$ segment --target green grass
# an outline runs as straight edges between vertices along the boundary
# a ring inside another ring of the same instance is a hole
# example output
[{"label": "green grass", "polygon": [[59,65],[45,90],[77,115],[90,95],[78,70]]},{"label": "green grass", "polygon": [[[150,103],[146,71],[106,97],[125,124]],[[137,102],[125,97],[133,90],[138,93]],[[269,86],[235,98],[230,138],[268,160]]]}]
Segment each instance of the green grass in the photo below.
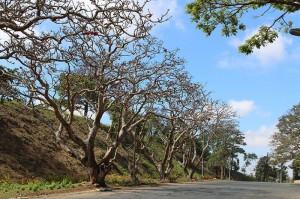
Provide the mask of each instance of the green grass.
[{"label": "green grass", "polygon": [[39,180],[29,182],[24,184],[20,183],[0,182],[0,199],[11,198],[9,197],[14,197],[26,194],[26,195],[44,191],[58,190],[62,189],[66,189],[75,188],[77,185],[69,179],[67,178],[66,178],[59,181],[37,181]]}]

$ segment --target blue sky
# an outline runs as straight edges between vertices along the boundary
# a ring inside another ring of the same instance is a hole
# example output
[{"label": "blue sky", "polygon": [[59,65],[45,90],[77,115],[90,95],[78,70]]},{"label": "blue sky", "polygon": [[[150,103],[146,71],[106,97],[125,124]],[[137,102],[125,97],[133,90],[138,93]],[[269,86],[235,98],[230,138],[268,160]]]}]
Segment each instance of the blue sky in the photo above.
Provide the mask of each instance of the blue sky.
[{"label": "blue sky", "polygon": [[[213,92],[212,95],[216,98],[222,100],[231,104],[240,115],[240,125],[241,129],[246,135],[246,140],[249,145],[245,148],[250,152],[254,152],[261,156],[265,155],[270,149],[269,143],[270,137],[275,130],[277,119],[295,104],[300,103],[300,68],[299,64],[300,58],[300,38],[294,37],[284,33],[281,34],[275,43],[261,50],[257,50],[250,56],[243,55],[238,52],[237,46],[258,29],[259,25],[271,23],[272,16],[276,14],[275,12],[263,18],[258,19],[253,17],[257,14],[251,11],[247,19],[248,24],[247,31],[241,33],[235,37],[226,38],[221,36],[220,32],[216,32],[210,37],[206,37],[201,31],[196,29],[189,17],[184,11],[185,5],[188,1],[184,0],[155,0],[151,9],[157,14],[161,13],[167,9],[170,9],[170,13],[173,17],[167,22],[154,30],[154,34],[159,38],[164,41],[166,46],[170,48],[178,48],[181,56],[185,58],[187,62],[186,66],[188,71],[192,74],[194,80],[206,85],[207,89]],[[295,22],[300,19],[300,15],[294,15],[291,17]]]}]

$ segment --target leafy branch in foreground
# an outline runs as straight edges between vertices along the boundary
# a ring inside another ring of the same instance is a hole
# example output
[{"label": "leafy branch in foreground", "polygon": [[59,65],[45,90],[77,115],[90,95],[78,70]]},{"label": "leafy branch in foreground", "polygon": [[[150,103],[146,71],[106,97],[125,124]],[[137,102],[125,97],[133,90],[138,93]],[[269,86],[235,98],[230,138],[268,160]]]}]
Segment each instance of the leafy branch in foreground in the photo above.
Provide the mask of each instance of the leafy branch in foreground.
[{"label": "leafy branch in foreground", "polygon": [[191,17],[193,22],[196,23],[198,29],[210,36],[217,28],[221,28],[222,35],[227,37],[234,36],[241,31],[246,30],[248,24],[246,24],[249,11],[255,11],[259,13],[255,18],[260,17],[270,18],[268,14],[272,13],[271,21],[268,24],[262,25],[256,33],[248,39],[245,42],[239,49],[241,53],[249,54],[253,52],[254,48],[260,48],[265,46],[270,43],[274,42],[278,36],[279,31],[287,32],[292,26],[294,22],[287,20],[288,16],[299,11],[300,9],[300,1],[272,0],[258,0],[260,1],[252,0],[195,0],[187,5],[187,12]]}]

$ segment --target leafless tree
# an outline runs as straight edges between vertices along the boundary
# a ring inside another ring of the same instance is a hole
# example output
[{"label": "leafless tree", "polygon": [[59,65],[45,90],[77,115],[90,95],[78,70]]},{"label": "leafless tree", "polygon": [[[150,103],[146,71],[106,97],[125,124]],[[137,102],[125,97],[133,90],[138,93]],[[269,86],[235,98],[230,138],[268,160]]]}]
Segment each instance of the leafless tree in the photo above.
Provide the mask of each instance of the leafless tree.
[{"label": "leafless tree", "polygon": [[230,120],[235,116],[229,106],[223,103],[217,102],[219,101],[209,100],[205,105],[198,114],[198,123],[196,123],[194,129],[195,133],[190,135],[189,139],[187,139],[184,148],[182,155],[183,155],[182,162],[185,171],[187,171],[188,177],[191,181],[197,169],[201,168],[202,176],[204,172],[204,155],[209,151],[214,139],[216,138],[216,133],[222,126],[225,121]]},{"label": "leafless tree", "polygon": [[[150,39],[149,34],[152,27],[156,24],[162,22],[163,18],[153,20],[152,15],[145,9],[150,0],[143,1],[122,1],[91,1],[91,6],[86,8],[86,4],[76,4],[75,8],[66,7],[62,5],[75,6],[75,2],[68,3],[68,1],[51,4],[51,1],[37,1],[33,8],[40,12],[39,4],[50,10],[39,13],[32,11],[33,19],[21,24],[12,22],[1,28],[10,36],[10,40],[2,48],[8,61],[18,67],[18,72],[14,76],[23,84],[21,90],[23,95],[34,99],[50,108],[54,113],[59,123],[59,127],[55,134],[59,145],[88,168],[91,182],[105,187],[105,176],[110,171],[118,147],[123,137],[146,117],[151,107],[148,102],[154,101],[153,96],[159,89],[160,80],[172,66],[177,64],[176,57],[165,49],[154,39]],[[110,110],[114,106],[119,108],[119,124],[104,156],[97,162],[94,149],[96,136],[100,131],[101,119],[106,111]],[[85,115],[88,127],[88,133],[76,132],[74,128],[75,115],[82,112],[81,101],[85,101],[88,107]],[[34,34],[33,29],[36,25],[42,25],[42,22],[48,23],[47,19],[51,19],[59,27],[48,25],[56,30]],[[10,13],[19,12],[21,4],[17,8],[18,12],[13,10],[14,1],[4,5]],[[20,14],[20,18],[27,19],[26,15]],[[153,59],[157,55],[161,55],[161,59]],[[13,27],[14,23],[21,27]],[[39,17],[42,13],[47,16]],[[21,32],[22,36],[16,36]]]},{"label": "leafless tree", "polygon": [[163,180],[169,177],[174,165],[175,157],[176,153],[181,151],[184,140],[187,139],[188,135],[194,132],[194,128],[193,123],[196,122],[193,113],[198,110],[198,106],[206,100],[207,94],[202,86],[198,84],[191,83],[190,78],[184,71],[175,73],[174,77],[171,77],[167,85],[168,87],[168,91],[156,106],[157,109],[155,114],[157,118],[154,122],[152,121],[150,129],[152,129],[157,137],[164,146],[162,157],[161,159],[157,158],[160,157],[144,143],[144,154],[152,161],[160,175],[160,178]]},{"label": "leafless tree", "polygon": [[[101,27],[102,30],[109,30],[113,27],[121,32],[125,33],[130,37],[140,37],[146,35],[154,24],[154,23],[163,21],[167,13],[156,20],[151,13],[146,8],[151,0],[136,1],[120,0],[111,0],[109,1],[95,0],[8,0],[0,0],[0,32],[1,36],[0,49],[0,59],[7,59],[17,53],[21,53],[25,50],[27,45],[33,42],[40,46],[52,44],[59,45],[67,38],[72,35],[79,34],[92,35],[96,36],[99,32],[95,31],[94,27]],[[70,22],[80,27],[70,33]]]}]

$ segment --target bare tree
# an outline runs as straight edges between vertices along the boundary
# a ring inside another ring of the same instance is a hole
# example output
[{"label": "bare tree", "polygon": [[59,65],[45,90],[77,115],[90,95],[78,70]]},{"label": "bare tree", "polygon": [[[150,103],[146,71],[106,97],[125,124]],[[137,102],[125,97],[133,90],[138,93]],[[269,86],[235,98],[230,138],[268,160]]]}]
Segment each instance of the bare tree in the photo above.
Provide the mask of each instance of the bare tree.
[{"label": "bare tree", "polygon": [[164,146],[162,157],[161,159],[157,158],[160,157],[144,143],[144,152],[150,161],[152,161],[160,175],[160,178],[163,180],[169,177],[174,166],[175,156],[181,149],[184,142],[187,139],[188,135],[194,132],[194,125],[192,125],[196,119],[193,113],[197,110],[199,105],[205,101],[207,95],[204,91],[202,85],[191,83],[190,78],[184,71],[176,74],[168,81],[168,91],[162,99],[164,99],[156,105],[157,109],[156,114],[157,119],[151,122],[150,130],[155,131],[155,135]]},{"label": "bare tree", "polygon": [[[0,5],[0,32],[2,41],[0,44],[0,59],[7,59],[17,53],[22,53],[28,44],[33,42],[42,46],[52,44],[59,45],[69,36],[77,34],[92,35],[96,36],[99,32],[95,31],[94,27],[99,26],[104,30],[111,30],[112,26],[116,29],[125,33],[130,37],[142,36],[148,33],[154,23],[163,21],[167,13],[158,19],[154,19],[152,14],[145,9],[151,0],[136,1],[120,0],[103,1],[101,0],[20,0],[16,1],[12,0],[1,0]],[[79,25],[81,28],[69,32],[70,22]]]},{"label": "bare tree", "polygon": [[209,152],[210,148],[213,143],[213,141],[216,137],[216,133],[220,127],[221,128],[223,123],[228,120],[231,120],[234,115],[229,107],[225,104],[221,103],[217,101],[210,100],[200,109],[196,116],[198,117],[198,121],[195,125],[194,129],[195,133],[191,134],[189,138],[186,142],[184,146],[184,150],[182,154],[183,155],[182,162],[185,171],[187,171],[188,177],[191,181],[197,169],[201,168],[202,176],[204,172],[204,157],[205,153]]},{"label": "bare tree", "polygon": [[[150,96],[153,90],[159,91],[157,84],[165,73],[177,62],[173,55],[167,55],[166,50],[160,44],[156,46],[157,41],[147,38],[152,27],[156,24],[162,22],[162,18],[153,20],[151,14],[145,8],[150,1],[132,1],[122,0],[120,1],[91,1],[91,8],[86,8],[84,4],[79,4],[77,12],[69,11],[65,20],[51,20],[59,25],[58,30],[40,33],[44,36],[53,33],[50,39],[42,37],[37,38],[34,34],[23,32],[24,37],[17,37],[18,31],[11,28],[9,47],[14,52],[5,57],[12,63],[19,66],[18,72],[15,76],[22,84],[23,95],[35,99],[37,103],[41,103],[49,107],[54,113],[59,123],[59,127],[55,134],[59,145],[88,168],[91,182],[105,187],[105,176],[111,169],[119,144],[124,136],[147,117],[150,106],[145,105],[154,98]],[[120,110],[118,127],[115,134],[104,155],[98,162],[95,156],[95,140],[101,126],[100,122],[104,113],[110,109],[113,105],[117,106]],[[88,104],[86,118],[88,129],[88,133],[74,131],[74,122],[76,114],[82,112],[81,100]],[[163,52],[161,60],[153,61],[154,56]],[[58,10],[59,16],[63,15]],[[33,31],[30,28],[24,30]],[[53,8],[55,14],[55,4]]]}]

